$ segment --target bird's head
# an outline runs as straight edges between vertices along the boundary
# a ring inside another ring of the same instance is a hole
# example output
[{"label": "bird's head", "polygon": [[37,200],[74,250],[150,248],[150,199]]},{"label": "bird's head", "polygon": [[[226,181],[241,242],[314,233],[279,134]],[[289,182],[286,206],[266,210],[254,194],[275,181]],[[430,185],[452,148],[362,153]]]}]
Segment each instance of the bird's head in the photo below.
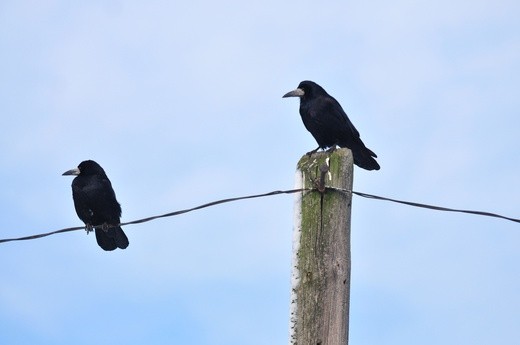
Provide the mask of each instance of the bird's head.
[{"label": "bird's head", "polygon": [[317,95],[322,94],[326,94],[325,90],[320,86],[314,82],[306,80],[301,82],[296,89],[285,94],[282,98],[293,97],[299,97],[300,99],[311,98]]},{"label": "bird's head", "polygon": [[99,164],[94,161],[90,160],[86,160],[86,161],[81,162],[78,167],[67,171],[62,174],[63,176],[70,175],[91,175],[102,174],[104,175],[105,173],[103,169]]}]

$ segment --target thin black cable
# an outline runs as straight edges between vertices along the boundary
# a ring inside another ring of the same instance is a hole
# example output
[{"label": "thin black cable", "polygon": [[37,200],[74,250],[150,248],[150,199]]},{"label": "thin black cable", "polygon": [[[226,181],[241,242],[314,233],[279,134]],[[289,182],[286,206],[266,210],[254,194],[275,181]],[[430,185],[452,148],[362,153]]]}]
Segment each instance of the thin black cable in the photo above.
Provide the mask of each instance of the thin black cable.
[{"label": "thin black cable", "polygon": [[0,239],[0,243],[13,241],[30,240],[44,237],[49,236],[55,234],[67,232],[77,230],[85,229],[84,225],[83,227],[74,227],[66,228],[46,233],[16,238],[4,239]]},{"label": "thin black cable", "polygon": [[[172,212],[160,215],[154,216],[114,225],[111,227],[118,226],[122,226],[142,223],[161,218],[170,217],[186,213],[205,208],[225,203],[248,199],[272,196],[282,194],[290,194],[304,191],[309,189],[294,189],[290,190],[278,190],[267,193],[238,197],[224,199],[208,203],[191,208]],[[34,235],[16,238],[4,239],[0,239],[0,243],[15,241],[30,240],[49,236],[55,234],[79,230],[85,230],[85,226],[81,227],[74,227],[66,228],[50,232]],[[100,227],[103,225],[93,226],[94,227]]]},{"label": "thin black cable", "polygon": [[452,212],[472,214],[477,215],[491,217],[499,218],[507,220],[514,222],[520,223],[520,219],[508,217],[493,213],[482,211],[478,211],[461,209],[457,209],[438,206],[406,201],[384,197],[379,196],[360,192],[344,190],[345,189],[332,188],[328,187],[327,189],[329,189],[347,193],[352,193],[359,196],[366,198],[387,201],[403,204],[415,207],[430,209],[440,211]]},{"label": "thin black cable", "polygon": [[[306,191],[319,191],[316,189],[312,189],[300,188],[302,189],[283,190],[279,190],[266,193],[246,196],[223,199],[211,202],[187,209],[181,210],[159,215],[122,223],[114,226],[122,226],[142,223],[151,221],[156,219],[175,216],[205,208],[221,204],[242,200],[265,197],[283,194],[291,194]],[[508,217],[493,213],[482,211],[478,211],[450,208],[413,202],[383,197],[371,194],[330,187],[326,187],[326,190],[338,191],[344,193],[351,193],[366,198],[393,202],[415,207],[423,208],[441,211],[464,213],[497,218],[508,220],[513,222],[520,223],[520,219]],[[80,227],[71,227],[45,233],[17,238],[4,239],[0,239],[0,243],[13,241],[30,240],[49,236],[55,234],[79,230],[85,230],[84,226]],[[103,225],[97,225],[100,227]]]},{"label": "thin black cable", "polygon": [[120,224],[121,226],[141,223],[146,222],[160,218],[170,217],[213,206],[220,204],[232,202],[241,200],[257,198],[277,195],[282,194],[291,194],[308,190],[310,189],[293,189],[291,190],[280,190],[267,193],[253,195],[240,197],[229,198],[216,201],[208,203],[184,210],[176,211],[168,213],[162,215],[154,216],[133,221],[122,223]]}]

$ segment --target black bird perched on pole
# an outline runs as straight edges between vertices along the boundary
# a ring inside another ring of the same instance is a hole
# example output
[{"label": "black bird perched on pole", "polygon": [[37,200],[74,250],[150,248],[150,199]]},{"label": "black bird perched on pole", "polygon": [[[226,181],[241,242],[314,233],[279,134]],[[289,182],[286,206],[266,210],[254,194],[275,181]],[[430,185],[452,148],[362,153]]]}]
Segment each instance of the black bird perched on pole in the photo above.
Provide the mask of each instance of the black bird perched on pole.
[{"label": "black bird perched on pole", "polygon": [[80,163],[77,168],[66,171],[63,175],[77,175],[72,182],[72,188],[74,204],[76,212],[79,218],[85,223],[87,232],[91,231],[94,225],[97,243],[103,249],[107,251],[111,251],[117,248],[126,249],[129,244],[128,238],[119,226],[113,226],[120,224],[121,211],[121,207],[117,200],[113,189],[111,183],[102,167],[93,160],[87,160]]},{"label": "black bird perched on pole", "polygon": [[304,124],[306,128],[313,136],[320,147],[308,153],[311,154],[320,149],[335,148],[336,146],[349,148],[352,151],[354,163],[360,167],[367,170],[379,170],[380,166],[375,159],[377,155],[365,146],[360,137],[359,133],[350,120],[340,104],[319,85],[311,81],[302,81],[295,90],[287,93],[282,97],[300,97],[300,106],[299,111]]}]

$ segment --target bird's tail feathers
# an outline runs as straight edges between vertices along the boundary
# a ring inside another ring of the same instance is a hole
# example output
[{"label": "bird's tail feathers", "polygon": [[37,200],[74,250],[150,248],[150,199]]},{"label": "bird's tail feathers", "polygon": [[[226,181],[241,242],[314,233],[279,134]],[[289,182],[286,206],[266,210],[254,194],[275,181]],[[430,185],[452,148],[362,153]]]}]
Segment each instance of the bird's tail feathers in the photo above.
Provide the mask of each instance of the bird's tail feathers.
[{"label": "bird's tail feathers", "polygon": [[103,250],[107,251],[111,251],[117,248],[124,249],[128,247],[129,241],[126,235],[123,231],[121,227],[115,227],[104,230],[100,227],[95,229],[96,239],[98,244]]},{"label": "bird's tail feathers", "polygon": [[377,156],[374,152],[369,149],[365,147],[366,148],[361,148],[353,152],[354,161],[354,165],[355,164],[360,167],[367,170],[379,170],[380,166],[375,159]]}]

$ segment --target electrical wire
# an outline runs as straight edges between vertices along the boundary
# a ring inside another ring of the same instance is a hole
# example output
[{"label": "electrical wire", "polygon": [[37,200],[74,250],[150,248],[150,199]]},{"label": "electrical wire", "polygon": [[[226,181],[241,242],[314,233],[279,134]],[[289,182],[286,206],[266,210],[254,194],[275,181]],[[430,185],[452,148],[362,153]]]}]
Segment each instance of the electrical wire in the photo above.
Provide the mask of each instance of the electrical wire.
[{"label": "electrical wire", "polygon": [[[253,195],[223,199],[204,204],[191,208],[176,211],[160,215],[153,216],[109,226],[105,225],[95,225],[91,227],[103,227],[107,228],[121,226],[137,224],[148,222],[156,219],[175,216],[186,213],[217,205],[241,200],[265,197],[283,194],[290,194],[304,191],[308,189],[293,189],[291,190],[281,190],[265,193]],[[5,239],[0,239],[0,243],[15,241],[30,240],[45,237],[56,234],[79,230],[85,230],[85,225],[80,227],[71,227],[40,234],[15,238]]]},{"label": "electrical wire", "polygon": [[[273,196],[283,194],[292,194],[307,191],[322,192],[318,189],[314,189],[300,188],[301,189],[279,190],[266,193],[244,196],[228,198],[214,201],[190,208],[171,212],[164,214],[153,216],[109,226],[108,227],[122,226],[139,224],[155,220],[161,218],[171,217],[222,204],[243,200]],[[335,191],[343,193],[351,193],[358,196],[370,199],[386,201],[402,204],[414,207],[424,208],[438,211],[442,211],[471,214],[481,216],[494,217],[518,223],[520,223],[520,219],[484,211],[478,211],[462,209],[457,209],[414,202],[401,200],[365,193],[330,187],[326,187],[324,191]],[[30,240],[45,237],[56,234],[79,230],[84,230],[86,226],[70,227],[44,233],[16,238],[0,239],[0,243],[15,241]],[[92,226],[95,227],[101,227],[104,225]]]}]

